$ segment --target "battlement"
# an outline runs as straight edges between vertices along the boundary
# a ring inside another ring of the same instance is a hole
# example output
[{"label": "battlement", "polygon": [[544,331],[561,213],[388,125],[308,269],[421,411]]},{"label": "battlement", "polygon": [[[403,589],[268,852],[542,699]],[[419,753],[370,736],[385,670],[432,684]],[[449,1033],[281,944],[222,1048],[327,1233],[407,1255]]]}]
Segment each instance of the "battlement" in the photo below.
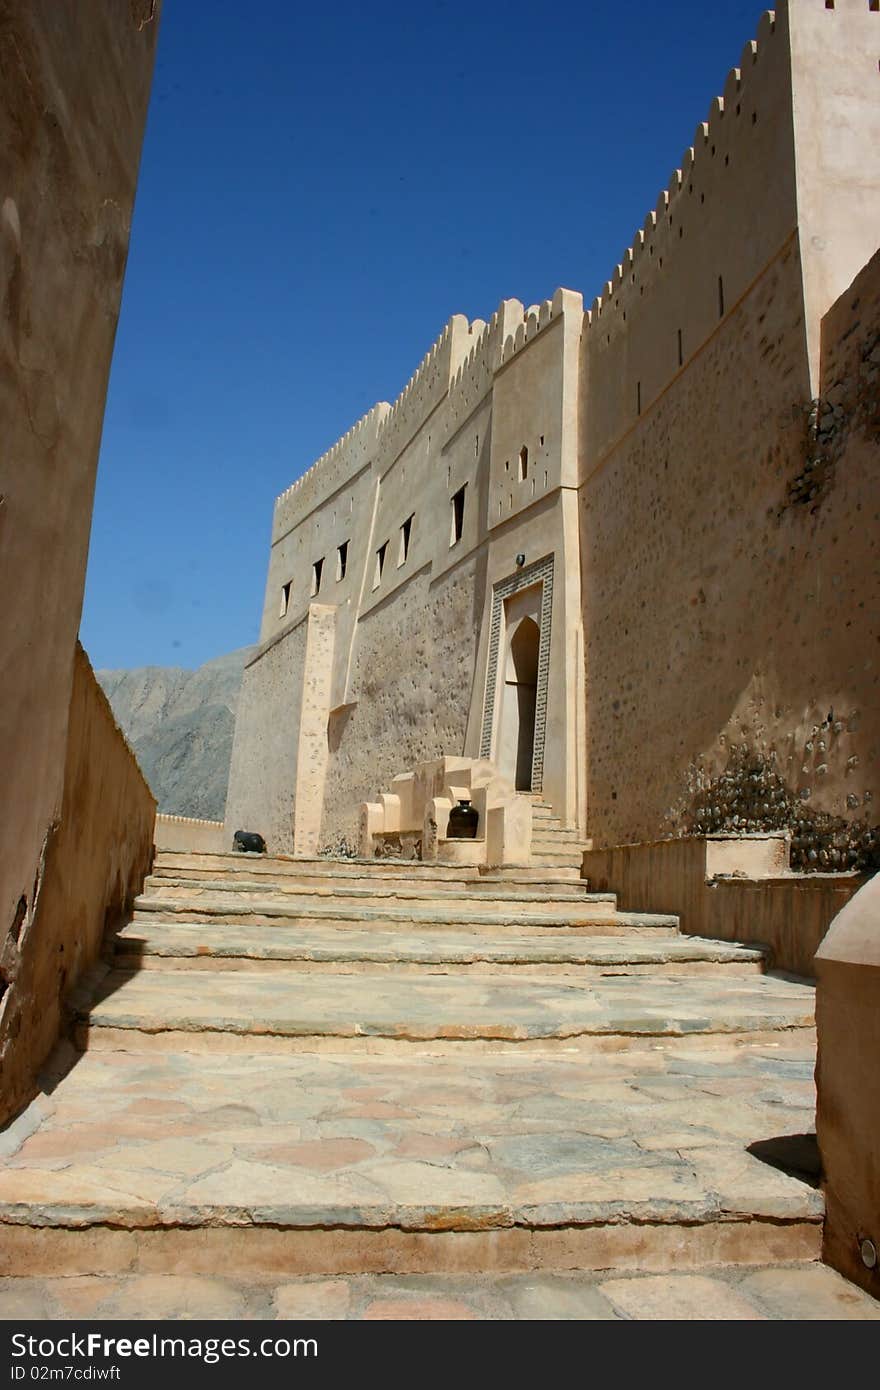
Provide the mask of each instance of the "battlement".
[{"label": "battlement", "polygon": [[449,415],[453,431],[472,411],[488,392],[494,372],[500,359],[504,338],[514,332],[517,323],[522,321],[524,310],[520,300],[504,300],[488,322],[476,318],[470,325],[470,346],[456,368],[449,386]]},{"label": "battlement", "polygon": [[[688,147],[585,316],[584,343],[590,391],[582,453],[597,463],[669,384],[795,235],[799,222],[793,118],[792,58],[788,4],[762,15],[755,38],[744,46],[739,65],[729,71],[721,94],[715,97]],[[793,0],[798,8],[815,4],[815,0]]]},{"label": "battlement", "polygon": [[[674,169],[666,187],[660,191],[654,208],[650,210],[601,293],[595,297],[586,315],[588,325],[593,326],[611,306],[616,307],[615,298],[627,283],[631,284],[647,259],[651,269],[662,268],[662,257],[655,258],[658,237],[665,237],[675,225],[676,216],[684,199],[692,197],[694,182],[719,152],[729,161],[737,131],[734,124],[741,119],[744,98],[757,99],[762,73],[759,66],[776,32],[777,12],[770,10],[761,15],[756,39],[745,44],[739,66],[730,70],[722,94],[712,99],[707,119],[696,126],[693,144],[684,151],[680,167]],[[755,107],[751,104],[745,128],[757,123]]]},{"label": "battlement", "polygon": [[325,452],[276,499],[273,524],[273,543],[289,529],[294,520],[307,514],[375,459],[381,453],[387,466],[391,463],[421,423],[446,394],[455,367],[466,352],[473,329],[464,315],[453,315],[392,404],[383,401],[376,404]]},{"label": "battlement", "polygon": [[377,449],[377,443],[382,424],[392,408],[387,402],[379,402],[364,415],[275,500],[273,525],[273,543],[289,528],[294,514],[304,515],[372,461]]},{"label": "battlement", "polygon": [[454,373],[449,389],[450,423],[454,431],[476,407],[489,390],[494,374],[551,323],[558,321],[567,308],[573,308],[579,316],[582,312],[582,297],[575,292],[559,288],[552,298],[526,308],[518,299],[505,299],[487,323],[476,319],[470,326],[471,346]]},{"label": "battlement", "polygon": [[557,289],[552,299],[543,301],[540,305],[532,305],[523,311],[521,319],[516,325],[514,330],[506,333],[502,343],[498,367],[505,364],[543,329],[563,313],[567,290]]},{"label": "battlement", "polygon": [[446,396],[456,368],[467,354],[472,334],[472,327],[465,315],[455,314],[448,321],[441,334],[423,358],[382,422],[380,437],[383,468],[391,465],[421,425]]}]

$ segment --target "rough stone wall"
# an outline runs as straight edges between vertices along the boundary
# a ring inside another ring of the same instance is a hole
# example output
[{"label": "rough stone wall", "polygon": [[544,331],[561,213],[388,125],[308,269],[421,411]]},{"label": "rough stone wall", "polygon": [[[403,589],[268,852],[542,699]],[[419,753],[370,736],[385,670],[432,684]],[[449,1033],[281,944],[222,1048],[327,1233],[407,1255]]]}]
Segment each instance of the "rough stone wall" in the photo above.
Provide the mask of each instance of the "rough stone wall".
[{"label": "rough stone wall", "polygon": [[151,866],[156,803],[81,647],[77,644],[63,768],[64,796],[26,907],[21,903],[0,955],[0,1124],[32,1099],[38,1073],[54,1044],[63,1020],[64,996],[100,953],[105,933],[122,923]]},{"label": "rough stone wall", "polygon": [[[600,844],[616,844],[696,830],[776,828],[761,819],[766,795],[756,802],[747,779],[756,766],[771,766],[791,801],[819,815],[860,823],[859,840],[873,853],[880,705],[877,698],[880,579],[876,562],[877,341],[880,330],[880,256],[874,259],[824,321],[823,398],[817,408],[809,401],[798,246],[794,240],[582,488],[582,558],[588,682],[587,710],[591,829]],[[733,823],[735,796],[726,808],[704,793],[724,777],[741,775],[742,826]],[[714,818],[697,823],[709,803]]]},{"label": "rough stone wall", "polygon": [[308,615],[263,649],[245,669],[236,722],[225,823],[230,836],[240,829],[262,833],[270,853],[293,853],[294,809],[299,731],[308,629]]},{"label": "rough stone wall", "polygon": [[0,785],[4,801],[0,837],[0,933],[33,929],[34,887],[53,827],[61,813],[67,731],[99,442],[155,48],[159,5],[148,0],[2,0],[0,10],[0,298],[0,588],[7,599],[0,607],[0,643],[5,677],[0,688]]},{"label": "rough stone wall", "polygon": [[421,762],[463,748],[475,669],[480,616],[474,605],[479,559],[474,553],[432,585],[429,570],[423,569],[387,604],[376,607],[361,620],[357,632],[353,672],[353,697],[359,703],[330,715],[329,754],[321,835],[322,846],[336,846],[342,838],[356,846],[359,802],[374,799],[378,790],[389,785],[392,776]]}]

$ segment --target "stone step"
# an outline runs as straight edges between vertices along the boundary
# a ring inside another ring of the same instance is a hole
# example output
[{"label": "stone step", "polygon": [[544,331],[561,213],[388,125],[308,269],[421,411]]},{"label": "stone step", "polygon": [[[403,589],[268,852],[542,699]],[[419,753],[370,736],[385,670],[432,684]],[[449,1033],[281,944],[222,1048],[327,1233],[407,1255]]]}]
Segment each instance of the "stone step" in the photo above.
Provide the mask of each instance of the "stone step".
[{"label": "stone step", "polygon": [[583,851],[569,852],[558,852],[542,847],[538,847],[532,851],[531,859],[532,865],[542,865],[546,868],[553,870],[564,867],[580,870],[583,863]]},{"label": "stone step", "polygon": [[575,920],[569,916],[514,918],[494,914],[460,917],[447,913],[372,914],[359,910],[344,918],[314,909],[304,913],[286,911],[283,907],[269,910],[261,903],[259,911],[232,913],[219,909],[212,914],[205,910],[178,904],[173,910],[152,912],[144,910],[133,913],[132,924],[137,930],[171,928],[178,925],[199,925],[204,929],[252,928],[262,931],[328,929],[343,932],[367,930],[400,933],[409,931],[448,932],[467,937],[477,931],[496,932],[501,938],[519,939],[522,935],[539,934],[551,939],[558,934],[574,937],[623,937],[653,941],[680,939],[677,917],[625,912],[604,913]]},{"label": "stone step", "polygon": [[241,967],[280,970],[292,967],[327,972],[377,972],[424,969],[482,972],[497,971],[499,966],[525,973],[588,975],[663,973],[669,974],[722,973],[727,976],[762,972],[765,960],[764,952],[736,944],[683,937],[654,941],[639,937],[601,937],[563,930],[531,935],[432,930],[422,932],[276,926],[272,928],[189,923],[181,924],[132,923],[114,937],[115,960],[120,969],[237,969]]},{"label": "stone step", "polygon": [[552,906],[559,902],[588,901],[591,896],[585,882],[511,884],[504,880],[485,880],[456,885],[428,886],[417,881],[400,880],[381,883],[296,881],[288,878],[275,880],[252,880],[237,876],[215,879],[194,879],[150,876],[144,884],[144,895],[157,894],[165,898],[198,901],[201,897],[231,896],[257,894],[288,897],[303,901],[322,900],[359,900],[368,902],[437,903],[468,907],[504,909],[515,903]]},{"label": "stone step", "polygon": [[[419,1274],[636,1269],[663,1271],[816,1259],[821,1236],[822,1193],[748,1152],[755,1142],[812,1128],[812,1052],[802,1037],[779,1033],[771,1045],[725,1041],[711,1049],[700,1044],[596,1056],[523,1054],[444,1058],[311,1056],[217,1056],[139,1051],[89,1054],[51,1084],[2,1136],[6,1160],[0,1171],[0,1274],[20,1276],[212,1275],[228,1270],[250,1285],[284,1270],[284,1277],[388,1272]],[[151,1297],[143,1304],[153,1317],[160,1311]]]},{"label": "stone step", "polygon": [[501,928],[513,932],[541,929],[555,930],[568,928],[599,935],[619,935],[678,936],[678,918],[666,915],[617,912],[613,896],[594,895],[590,901],[560,905],[553,911],[538,912],[514,906],[509,910],[460,910],[451,906],[426,908],[395,905],[313,901],[301,904],[281,896],[272,899],[249,897],[230,903],[227,897],[212,900],[184,901],[149,895],[136,900],[133,921],[212,922],[272,927],[276,925],[359,927],[363,926],[464,929]]},{"label": "stone step", "polygon": [[0,1278],[0,1319],[20,1321],[79,1320],[86,1305],[90,1317],[100,1320],[420,1320],[880,1320],[880,1303],[823,1263],[807,1263],[709,1267],[693,1271],[656,1272],[643,1268],[597,1271],[537,1271],[525,1273],[384,1274],[287,1276],[276,1271],[261,1278],[239,1279],[219,1274],[129,1274]]},{"label": "stone step", "polygon": [[585,842],[578,830],[559,827],[550,827],[538,824],[533,826],[533,843],[537,841],[551,844],[567,845],[571,844],[582,846]]},{"label": "stone step", "polygon": [[522,886],[531,891],[547,890],[568,892],[588,891],[589,883],[571,868],[549,871],[529,866],[483,868],[478,875],[447,875],[440,879],[430,879],[418,873],[419,865],[412,865],[413,873],[365,874],[335,875],[308,869],[301,873],[292,870],[279,874],[256,863],[213,868],[208,872],[198,867],[157,866],[146,881],[146,886],[158,886],[169,881],[198,883],[250,881],[283,885],[301,885],[308,889],[336,883],[351,887],[369,888],[375,885],[379,887],[411,886],[426,889],[430,884],[439,894],[457,890],[481,894],[494,887],[510,891],[512,887]]},{"label": "stone step", "polygon": [[481,875],[481,866],[475,865],[424,863],[420,861],[390,858],[375,859],[278,856],[243,853],[215,853],[156,851],[153,865],[154,872],[193,870],[207,878],[222,873],[268,874],[276,878],[287,876],[325,879],[415,877],[430,882],[477,880]]},{"label": "stone step", "polygon": [[673,1040],[703,1041],[709,1035],[772,1035],[813,1028],[813,989],[768,975],[749,978],[624,976],[579,980],[549,975],[521,977],[507,973],[439,975],[425,970],[372,976],[368,984],[357,974],[241,970],[213,974],[208,989],[199,973],[177,970],[109,971],[90,1010],[81,1012],[76,1034],[79,1045],[129,1049],[153,1045],[165,1050],[229,1050],[235,1045],[254,1052],[318,1049],[337,1051],[410,1051],[428,1043],[430,1053],[449,1050],[598,1049]]},{"label": "stone step", "polygon": [[584,845],[580,842],[575,841],[567,842],[557,842],[539,839],[533,839],[531,847],[531,863],[540,863],[546,854],[555,855],[560,854],[574,856],[579,864],[583,861]]},{"label": "stone step", "polygon": [[582,881],[582,854],[566,862],[484,866],[442,865],[400,860],[341,860],[284,858],[244,854],[185,854],[162,851],[156,854],[153,869],[157,876],[188,876],[193,873],[202,879],[228,875],[268,877],[275,881],[290,878],[297,880],[334,881],[364,880],[381,882],[401,880],[439,885],[488,881],[524,883],[534,880],[543,882]]}]

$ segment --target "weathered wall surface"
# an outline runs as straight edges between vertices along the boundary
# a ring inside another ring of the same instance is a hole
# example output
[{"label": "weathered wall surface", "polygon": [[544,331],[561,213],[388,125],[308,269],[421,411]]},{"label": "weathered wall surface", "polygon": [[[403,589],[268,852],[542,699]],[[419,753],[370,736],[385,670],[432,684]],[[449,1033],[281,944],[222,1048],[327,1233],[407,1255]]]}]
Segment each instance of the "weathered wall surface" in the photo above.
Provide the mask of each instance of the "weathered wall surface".
[{"label": "weathered wall surface", "polygon": [[[658,838],[681,827],[675,804],[687,793],[697,760],[707,756],[722,764],[729,724],[739,705],[749,725],[766,720],[773,707],[765,689],[767,660],[775,686],[773,649],[790,580],[791,546],[800,551],[803,537],[781,536],[775,517],[804,446],[808,392],[803,337],[800,267],[796,244],[791,241],[759,282],[581,488],[581,548],[587,676],[587,732],[590,785],[589,832],[607,844]],[[741,721],[733,721],[735,738],[741,737]],[[798,514],[787,525],[808,525]]]},{"label": "weathered wall surface", "polygon": [[[591,829],[602,843],[648,840],[685,830],[758,829],[778,825],[772,801],[755,803],[749,784],[767,768],[783,782],[769,789],[799,809],[791,818],[797,853],[815,858],[803,867],[836,868],[872,861],[880,734],[875,651],[880,630],[880,576],[875,560],[878,532],[874,476],[877,444],[877,345],[880,328],[880,257],[876,257],[824,322],[823,406],[811,415],[803,331],[798,245],[791,241],[701,351],[583,486],[581,533],[588,682],[587,710]],[[835,842],[838,821],[857,828]]]},{"label": "weathered wall surface", "polygon": [[152,860],[155,801],[82,650],[77,644],[67,732],[66,756],[62,768],[64,790],[59,819],[48,841],[35,895],[14,931],[6,937],[0,961],[0,1073],[0,1124],[32,1097],[38,1072],[54,1044],[61,1026],[64,995],[99,955],[105,933],[121,924],[142,884]]},{"label": "weathered wall surface", "polygon": [[239,829],[262,833],[270,853],[293,853],[294,813],[299,732],[308,627],[308,613],[261,649],[245,669],[240,698],[233,747],[225,822],[231,836]]},{"label": "weathered wall surface", "polygon": [[359,625],[352,680],[352,706],[331,716],[329,731],[329,756],[321,836],[322,846],[344,838],[353,846],[357,845],[358,804],[372,799],[398,773],[428,759],[463,750],[479,632],[480,611],[474,608],[478,561],[472,554],[433,586],[429,570],[423,568],[390,603],[375,607]]},{"label": "weathered wall surface", "polygon": [[0,605],[0,643],[5,677],[0,688],[0,783],[3,799],[0,841],[0,932],[19,931],[19,904],[24,900],[25,930],[30,932],[46,846],[61,814],[67,731],[99,442],[155,48],[159,6],[151,0],[4,0],[0,8],[0,333],[0,589],[15,600]]},{"label": "weathered wall surface", "polygon": [[774,967],[811,977],[815,973],[814,956],[835,916],[865,881],[862,875],[799,875],[787,873],[781,837],[729,838],[686,837],[586,851],[583,872],[595,891],[615,891],[620,909],[678,914],[682,930],[687,934],[771,947]]}]

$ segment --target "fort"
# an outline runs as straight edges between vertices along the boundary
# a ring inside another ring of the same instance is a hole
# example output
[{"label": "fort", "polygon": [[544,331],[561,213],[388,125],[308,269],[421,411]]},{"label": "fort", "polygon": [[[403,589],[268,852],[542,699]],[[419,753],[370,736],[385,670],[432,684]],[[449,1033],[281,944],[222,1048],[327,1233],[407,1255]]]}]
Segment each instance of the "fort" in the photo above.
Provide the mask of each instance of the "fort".
[{"label": "fort", "polygon": [[873,258],[880,219],[878,13],[858,1],[794,5],[765,15],[653,208],[591,307],[564,288],[538,306],[506,299],[488,324],[453,315],[393,405],[379,403],[276,501],[259,649],[246,671],[233,755],[226,823],[257,826],[276,850],[305,854],[358,838],[358,806],[389,790],[393,776],[439,756],[490,760],[515,788],[541,793],[561,820],[597,848],[698,832],[791,830],[795,866],[810,869],[876,865],[879,720],[873,474],[859,462],[875,424],[879,266]]},{"label": "fort", "polygon": [[[11,157],[0,195],[0,412],[5,430],[0,579],[18,598],[0,614],[9,679],[0,688],[0,748],[6,804],[0,842],[0,1312],[16,1317],[405,1318],[879,1318],[880,950],[878,467],[880,438],[880,0],[788,0],[764,16],[642,226],[590,306],[571,288],[530,307],[508,298],[487,323],[454,313],[394,403],[379,402],[276,500],[259,645],[244,674],[224,823],[161,815],[77,641],[97,452],[160,14],[155,0],[82,0],[73,12],[51,0],[12,1],[0,14],[0,145]],[[457,801],[478,813],[473,839],[450,834]],[[231,853],[237,829],[263,835],[268,853]]]}]

